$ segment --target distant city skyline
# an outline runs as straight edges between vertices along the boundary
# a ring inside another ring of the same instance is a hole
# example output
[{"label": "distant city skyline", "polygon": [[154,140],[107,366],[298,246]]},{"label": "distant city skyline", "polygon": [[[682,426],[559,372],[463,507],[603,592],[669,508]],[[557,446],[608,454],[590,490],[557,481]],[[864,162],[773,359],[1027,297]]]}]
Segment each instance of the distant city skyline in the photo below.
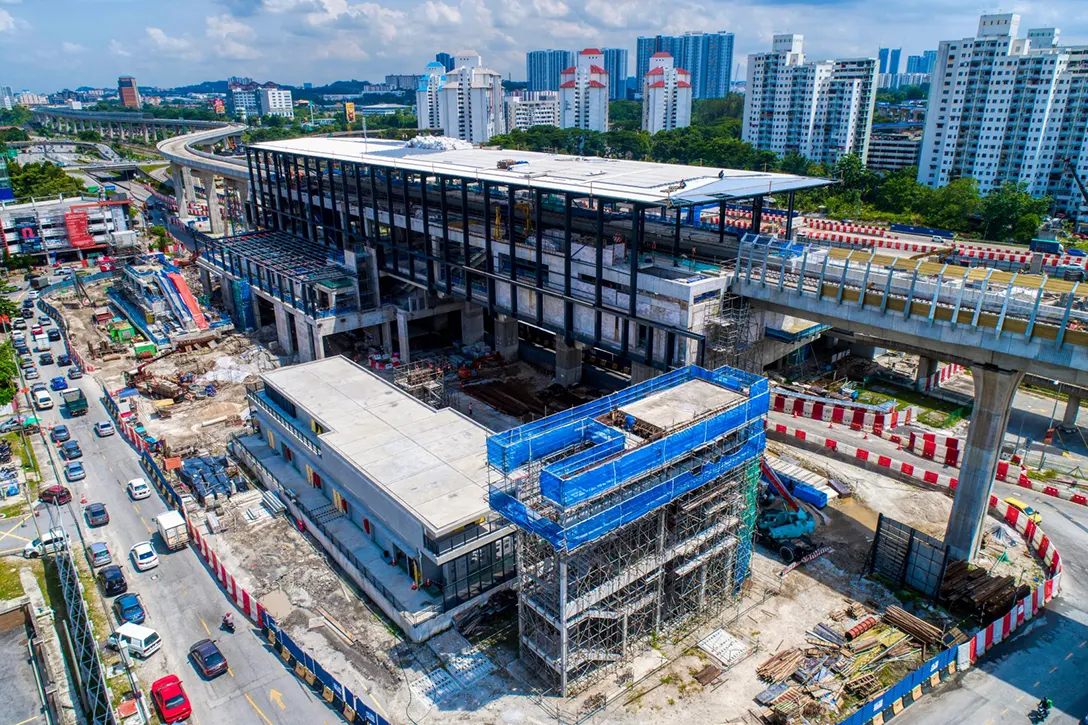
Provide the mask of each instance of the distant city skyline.
[{"label": "distant city skyline", "polygon": [[[627,48],[630,74],[635,75],[636,37],[659,34],[677,35],[713,27],[735,33],[734,60],[744,78],[747,55],[767,49],[774,32],[795,32],[805,36],[806,55],[813,58],[876,56],[880,47],[902,48],[902,58],[922,54],[943,39],[965,37],[977,23],[977,7],[924,0],[892,8],[846,0],[773,0],[759,4],[719,0],[677,0],[666,14],[635,0],[584,0],[580,2],[560,0],[418,0],[367,2],[356,0],[192,0],[187,4],[141,3],[136,0],[23,2],[0,2],[0,60],[6,68],[3,84],[40,93],[83,85],[115,89],[118,76],[133,75],[143,86],[172,87],[243,74],[298,86],[355,78],[380,82],[386,74],[417,73],[440,52],[477,51],[506,79],[525,81],[526,52],[541,48]],[[1059,0],[1022,11],[1026,26],[1058,26],[1066,43],[1088,43],[1088,18],[1073,0]],[[831,12],[812,13],[814,6]]]}]

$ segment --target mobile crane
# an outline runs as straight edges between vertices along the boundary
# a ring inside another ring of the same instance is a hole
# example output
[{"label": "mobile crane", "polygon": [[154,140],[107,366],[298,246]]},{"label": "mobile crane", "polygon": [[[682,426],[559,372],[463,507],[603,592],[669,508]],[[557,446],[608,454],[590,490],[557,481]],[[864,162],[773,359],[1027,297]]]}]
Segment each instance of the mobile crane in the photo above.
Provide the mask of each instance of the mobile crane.
[{"label": "mobile crane", "polygon": [[760,471],[777,493],[785,507],[765,508],[756,521],[756,532],[762,543],[778,551],[780,558],[787,563],[798,561],[814,549],[812,542],[806,537],[815,531],[815,522],[811,514],[800,505],[777,474],[773,471],[764,458],[760,462]]}]

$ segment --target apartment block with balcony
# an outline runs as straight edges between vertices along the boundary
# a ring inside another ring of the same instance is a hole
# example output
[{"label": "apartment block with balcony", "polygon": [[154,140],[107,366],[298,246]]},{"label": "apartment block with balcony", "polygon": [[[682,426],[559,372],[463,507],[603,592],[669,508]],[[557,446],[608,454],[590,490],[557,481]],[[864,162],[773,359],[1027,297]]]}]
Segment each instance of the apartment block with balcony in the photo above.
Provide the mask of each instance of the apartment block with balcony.
[{"label": "apartment block with balcony", "polygon": [[487,428],[449,408],[436,410],[341,355],[263,374],[261,382],[247,392],[257,432],[231,441],[231,453],[287,506],[358,585],[413,641],[421,641],[450,627],[454,616],[510,585],[515,575],[514,527],[489,509],[486,449]]}]

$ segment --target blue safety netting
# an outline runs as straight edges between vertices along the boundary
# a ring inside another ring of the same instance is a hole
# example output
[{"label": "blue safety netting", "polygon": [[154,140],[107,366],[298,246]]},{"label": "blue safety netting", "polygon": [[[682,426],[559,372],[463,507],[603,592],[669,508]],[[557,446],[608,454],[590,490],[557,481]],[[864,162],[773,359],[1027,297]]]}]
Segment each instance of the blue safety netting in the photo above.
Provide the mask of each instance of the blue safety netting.
[{"label": "blue safety netting", "polygon": [[720,385],[735,392],[747,393],[749,400],[747,404],[752,413],[758,415],[767,412],[768,386],[766,378],[724,366],[714,371],[688,365],[589,403],[555,414],[534,422],[489,437],[487,441],[488,464],[506,474],[534,460],[540,460],[582,440],[582,432],[572,425],[590,420],[658,392],[694,379],[703,379]]}]

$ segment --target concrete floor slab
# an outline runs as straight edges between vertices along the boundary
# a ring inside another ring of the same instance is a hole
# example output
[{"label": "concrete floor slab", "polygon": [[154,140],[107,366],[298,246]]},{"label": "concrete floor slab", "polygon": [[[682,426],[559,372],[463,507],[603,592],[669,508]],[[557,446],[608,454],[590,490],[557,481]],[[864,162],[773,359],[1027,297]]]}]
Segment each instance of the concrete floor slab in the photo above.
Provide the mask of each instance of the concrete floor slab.
[{"label": "concrete floor slab", "polygon": [[730,407],[743,400],[745,396],[704,380],[694,379],[653,394],[618,409],[623,413],[652,426],[665,430],[670,430],[704,417],[710,413]]}]

